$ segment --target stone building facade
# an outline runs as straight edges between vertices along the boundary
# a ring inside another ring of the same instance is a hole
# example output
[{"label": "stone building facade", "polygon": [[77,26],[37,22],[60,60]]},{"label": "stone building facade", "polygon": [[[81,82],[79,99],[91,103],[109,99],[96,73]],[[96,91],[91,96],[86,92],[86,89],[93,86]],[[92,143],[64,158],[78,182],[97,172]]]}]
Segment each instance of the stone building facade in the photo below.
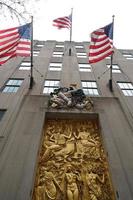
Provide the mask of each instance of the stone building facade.
[{"label": "stone building facade", "polygon": [[[27,200],[34,199],[34,189],[36,186],[36,174],[38,169],[40,154],[48,120],[75,120],[80,121],[93,120],[97,122],[106,159],[108,165],[107,169],[109,174],[113,196],[107,199],[133,200],[133,107],[133,50],[129,50],[115,49],[113,60],[113,92],[110,91],[109,87],[110,71],[109,67],[110,63],[110,57],[98,63],[89,66],[87,57],[89,42],[76,42],[38,41],[34,41],[34,56],[33,61],[34,65],[33,70],[34,84],[32,89],[29,89],[30,71],[30,58],[14,58],[6,63],[5,65],[0,67],[0,84],[1,88],[0,97],[0,200]],[[69,88],[71,85],[76,85],[76,88],[83,90],[86,96],[89,96],[94,105],[89,109],[79,109],[76,107],[50,107],[49,103],[50,97],[49,93],[59,87]],[[76,155],[72,153],[73,157],[65,156],[67,162],[71,163],[71,159]],[[53,188],[53,199],[57,199],[56,192]],[[90,199],[94,197],[98,199],[96,195],[90,193]],[[82,199],[87,200],[89,197],[82,197]],[[51,198],[46,195],[43,199]],[[71,47],[71,55],[68,54]],[[63,199],[69,199],[67,196]]]}]

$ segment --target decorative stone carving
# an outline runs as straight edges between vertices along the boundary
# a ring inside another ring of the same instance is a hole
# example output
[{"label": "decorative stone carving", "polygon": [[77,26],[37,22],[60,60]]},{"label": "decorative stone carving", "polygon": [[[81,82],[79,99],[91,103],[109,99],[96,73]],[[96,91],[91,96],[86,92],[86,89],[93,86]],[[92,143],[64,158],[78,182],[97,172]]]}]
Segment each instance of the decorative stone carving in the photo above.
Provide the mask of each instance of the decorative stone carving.
[{"label": "decorative stone carving", "polygon": [[82,89],[76,89],[76,86],[70,86],[69,88],[63,87],[61,87],[57,89],[55,89],[53,93],[50,93],[50,107],[55,108],[74,108],[74,107],[78,109],[84,109],[89,110],[93,107],[93,103],[90,97],[87,97],[84,93]]},{"label": "decorative stone carving", "polygon": [[106,158],[103,147],[99,128],[96,120],[86,120],[82,121],[70,120],[46,120],[46,127],[39,158],[35,184],[33,195],[33,200],[115,200],[115,198],[111,182],[108,168],[108,164]]}]

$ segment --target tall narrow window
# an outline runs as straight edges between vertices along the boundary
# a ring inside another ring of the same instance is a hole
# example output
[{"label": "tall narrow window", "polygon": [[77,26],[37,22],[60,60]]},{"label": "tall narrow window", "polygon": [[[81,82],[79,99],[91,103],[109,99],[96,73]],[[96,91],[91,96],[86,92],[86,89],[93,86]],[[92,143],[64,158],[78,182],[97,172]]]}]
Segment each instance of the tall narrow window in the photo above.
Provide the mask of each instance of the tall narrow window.
[{"label": "tall narrow window", "polygon": [[133,84],[130,82],[117,82],[120,88],[125,96],[133,96]]},{"label": "tall narrow window", "polygon": [[46,80],[44,84],[44,86],[43,93],[48,94],[49,94],[55,90],[53,89],[57,89],[59,87],[60,81],[58,80]]},{"label": "tall narrow window", "polygon": [[5,86],[2,92],[5,93],[16,93],[21,85],[23,81],[23,79],[9,79],[5,85]]},{"label": "tall narrow window", "polygon": [[82,87],[85,94],[91,96],[98,96],[99,94],[97,86],[96,81],[82,81]]}]

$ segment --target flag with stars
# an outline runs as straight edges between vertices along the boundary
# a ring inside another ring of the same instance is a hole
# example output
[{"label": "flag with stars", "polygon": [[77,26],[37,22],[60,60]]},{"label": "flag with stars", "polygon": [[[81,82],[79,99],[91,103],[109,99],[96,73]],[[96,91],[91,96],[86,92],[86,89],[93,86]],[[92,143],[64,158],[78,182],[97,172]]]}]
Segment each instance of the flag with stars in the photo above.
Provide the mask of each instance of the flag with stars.
[{"label": "flag with stars", "polygon": [[111,23],[106,26],[102,28],[98,29],[91,33],[91,40],[89,48],[89,63],[92,64],[90,63],[95,63],[102,60],[108,56],[110,56],[113,52],[113,23]]},{"label": "flag with stars", "polygon": [[6,62],[10,59],[14,57],[19,56],[26,57],[31,55],[31,23],[27,23],[27,24],[17,27],[7,29],[3,30],[0,30],[0,65],[4,64]]}]

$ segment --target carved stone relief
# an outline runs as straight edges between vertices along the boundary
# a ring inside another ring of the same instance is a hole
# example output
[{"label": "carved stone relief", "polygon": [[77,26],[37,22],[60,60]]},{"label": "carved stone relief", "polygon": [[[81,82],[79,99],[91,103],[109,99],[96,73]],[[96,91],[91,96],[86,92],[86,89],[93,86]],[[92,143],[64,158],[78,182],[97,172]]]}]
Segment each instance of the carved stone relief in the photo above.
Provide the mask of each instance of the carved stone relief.
[{"label": "carved stone relief", "polygon": [[78,89],[77,90],[76,85],[71,84],[69,88],[64,87],[60,87],[60,88],[54,90],[54,92],[50,93],[50,97],[49,106],[52,108],[58,108],[58,109],[62,108],[66,108],[68,109],[72,108],[76,108],[80,110],[84,109],[85,110],[91,110],[93,107],[93,102],[90,97],[89,97],[85,95],[83,90],[82,89]]},{"label": "carved stone relief", "polygon": [[112,185],[110,179],[108,165],[102,142],[99,128],[96,120],[85,120],[81,121],[73,120],[64,120],[47,120],[45,125],[44,136],[40,153],[33,195],[33,200],[113,200],[115,199]]}]

